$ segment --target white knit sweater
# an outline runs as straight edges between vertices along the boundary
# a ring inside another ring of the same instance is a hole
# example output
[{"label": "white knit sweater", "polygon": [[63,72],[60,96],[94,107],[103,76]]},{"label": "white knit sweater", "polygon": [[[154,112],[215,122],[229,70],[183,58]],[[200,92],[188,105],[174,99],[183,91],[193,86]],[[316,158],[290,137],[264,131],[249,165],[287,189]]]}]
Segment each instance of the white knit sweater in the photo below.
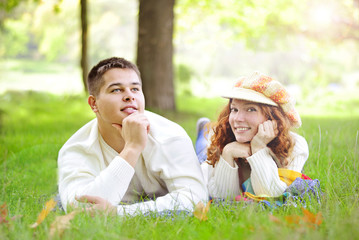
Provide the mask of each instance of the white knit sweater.
[{"label": "white knit sweater", "polygon": [[[250,165],[251,169],[250,177],[253,189],[256,195],[264,195],[273,197],[281,195],[288,186],[280,180],[278,173],[278,168],[275,161],[274,155],[269,148],[264,148],[246,159]],[[214,168],[212,166],[205,162],[201,165],[207,187],[208,187],[209,195],[214,198],[232,198],[242,193],[239,185],[238,166],[233,167],[228,164],[221,156]],[[295,133],[291,132],[292,137],[294,138],[295,144],[293,151],[289,159],[289,165],[282,167],[284,168],[296,171],[301,172],[305,163],[308,158],[309,154],[308,146],[306,140],[301,136]],[[281,167],[280,164],[277,165]]]},{"label": "white knit sweater", "polygon": [[[128,214],[133,215],[150,211],[177,210],[192,210],[196,202],[208,200],[208,196],[203,177],[191,140],[183,129],[179,125],[151,112],[144,111],[150,123],[150,130],[147,143],[134,169],[113,149],[104,141],[99,133],[97,119],[92,120],[75,133],[60,150],[58,159],[59,190],[62,203],[65,209],[68,203],[76,203],[75,196],[88,195],[99,196],[118,206],[118,215]],[[121,203],[132,203],[127,205]]]}]

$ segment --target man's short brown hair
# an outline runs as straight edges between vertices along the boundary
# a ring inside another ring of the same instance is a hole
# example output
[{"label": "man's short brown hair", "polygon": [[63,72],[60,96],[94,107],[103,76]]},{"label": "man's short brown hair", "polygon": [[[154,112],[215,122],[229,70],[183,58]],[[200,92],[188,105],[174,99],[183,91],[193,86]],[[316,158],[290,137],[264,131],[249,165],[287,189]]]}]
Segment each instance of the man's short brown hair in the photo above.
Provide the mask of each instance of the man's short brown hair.
[{"label": "man's short brown hair", "polygon": [[110,57],[112,58],[105,59],[101,61],[93,67],[90,71],[88,75],[87,81],[88,89],[90,95],[96,96],[98,95],[103,83],[102,77],[105,73],[107,71],[114,68],[129,69],[131,69],[135,71],[141,82],[141,78],[140,73],[136,65],[129,61],[123,58],[114,57]]}]

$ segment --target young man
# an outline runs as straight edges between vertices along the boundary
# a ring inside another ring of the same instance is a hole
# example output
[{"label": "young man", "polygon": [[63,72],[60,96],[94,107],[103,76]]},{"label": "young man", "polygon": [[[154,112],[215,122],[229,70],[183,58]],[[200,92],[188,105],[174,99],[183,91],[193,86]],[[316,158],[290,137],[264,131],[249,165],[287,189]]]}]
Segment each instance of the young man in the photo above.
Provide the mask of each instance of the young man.
[{"label": "young man", "polygon": [[92,68],[88,76],[88,82],[89,94],[88,103],[97,117],[85,125],[72,136],[61,149],[58,157],[59,179],[59,190],[62,204],[65,210],[68,204],[80,201],[87,201],[95,205],[91,208],[100,209],[108,208],[119,215],[129,214],[133,215],[150,211],[177,210],[191,210],[198,201],[206,201],[208,197],[202,174],[191,140],[183,129],[179,125],[151,112],[145,110],[145,103],[140,75],[137,67],[126,59],[113,57],[100,62]]}]

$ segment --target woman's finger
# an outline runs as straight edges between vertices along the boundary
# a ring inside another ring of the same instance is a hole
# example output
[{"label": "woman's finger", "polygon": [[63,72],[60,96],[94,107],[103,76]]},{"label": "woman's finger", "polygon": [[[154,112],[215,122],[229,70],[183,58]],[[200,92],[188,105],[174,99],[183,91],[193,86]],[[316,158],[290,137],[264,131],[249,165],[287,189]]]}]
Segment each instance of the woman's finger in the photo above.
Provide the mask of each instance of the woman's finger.
[{"label": "woman's finger", "polygon": [[264,125],[263,127],[264,124],[265,123],[261,124],[259,124],[257,133],[262,134],[264,131]]}]

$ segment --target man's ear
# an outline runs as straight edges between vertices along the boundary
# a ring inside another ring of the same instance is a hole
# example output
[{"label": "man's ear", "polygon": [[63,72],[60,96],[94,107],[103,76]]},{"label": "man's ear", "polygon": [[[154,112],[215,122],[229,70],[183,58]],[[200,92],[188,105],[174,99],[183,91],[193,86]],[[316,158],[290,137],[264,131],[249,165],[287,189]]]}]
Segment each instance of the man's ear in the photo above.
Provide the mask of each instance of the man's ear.
[{"label": "man's ear", "polygon": [[92,110],[92,111],[96,113],[97,111],[98,113],[98,109],[96,103],[96,97],[92,95],[91,94],[88,98],[88,103]]}]

